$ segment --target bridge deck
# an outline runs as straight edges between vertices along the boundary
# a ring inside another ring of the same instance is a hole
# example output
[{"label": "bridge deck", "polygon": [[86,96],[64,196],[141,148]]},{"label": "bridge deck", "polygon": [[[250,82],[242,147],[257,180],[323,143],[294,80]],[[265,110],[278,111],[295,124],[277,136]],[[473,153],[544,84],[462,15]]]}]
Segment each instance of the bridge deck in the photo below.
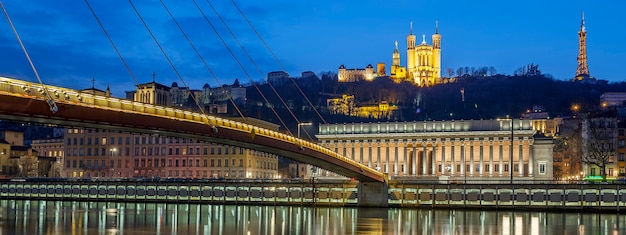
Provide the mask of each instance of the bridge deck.
[{"label": "bridge deck", "polygon": [[[4,119],[57,125],[62,126],[93,128],[116,130],[128,132],[160,134],[170,136],[196,139],[216,143],[247,148],[275,154],[304,163],[313,165],[364,182],[385,182],[383,174],[364,165],[347,158],[319,145],[278,132],[255,126],[218,117],[197,113],[86,93],[60,87],[44,86],[35,83],[0,77],[0,118]],[[53,98],[58,108],[58,112],[52,113],[45,95]]]}]

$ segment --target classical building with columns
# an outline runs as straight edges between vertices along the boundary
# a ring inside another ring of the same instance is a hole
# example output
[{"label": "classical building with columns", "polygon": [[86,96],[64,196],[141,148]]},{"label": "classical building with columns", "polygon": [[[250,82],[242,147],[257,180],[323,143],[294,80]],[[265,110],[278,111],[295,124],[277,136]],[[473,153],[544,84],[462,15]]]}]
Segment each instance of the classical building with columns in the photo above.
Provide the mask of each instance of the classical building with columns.
[{"label": "classical building with columns", "polygon": [[539,134],[533,129],[531,120],[504,119],[502,120],[463,120],[441,121],[407,122],[327,124],[320,125],[317,137],[320,144],[345,156],[387,174],[392,178],[419,178],[461,180],[510,180],[512,175],[515,180],[552,180],[552,155],[553,143],[552,139]]}]

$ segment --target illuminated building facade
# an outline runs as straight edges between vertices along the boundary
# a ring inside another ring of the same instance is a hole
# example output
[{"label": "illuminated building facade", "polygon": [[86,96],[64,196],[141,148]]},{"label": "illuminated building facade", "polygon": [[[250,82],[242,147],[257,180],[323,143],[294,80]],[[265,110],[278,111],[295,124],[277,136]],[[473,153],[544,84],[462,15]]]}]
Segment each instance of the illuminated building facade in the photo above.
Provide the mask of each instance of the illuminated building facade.
[{"label": "illuminated building facade", "polygon": [[278,155],[270,154],[237,147],[215,144],[189,139],[156,135],[121,133],[116,131],[69,128],[66,132],[62,141],[65,155],[61,177],[76,178],[104,177],[109,178],[130,177],[193,178],[278,178]]},{"label": "illuminated building facade", "polygon": [[537,136],[531,125],[531,120],[513,120],[513,139],[511,139],[511,120],[434,121],[420,122],[356,123],[348,124],[332,124],[320,125],[317,137],[321,145],[351,159],[394,177],[418,177],[431,179],[474,180],[509,180],[511,175],[518,180],[552,180],[552,154],[553,142],[551,138]]},{"label": "illuminated building facade", "polygon": [[[416,37],[413,33],[411,22],[410,32],[407,38],[407,66],[406,70],[407,72],[405,78],[401,77],[395,76],[396,79],[404,79],[417,85],[418,86],[430,86],[438,84],[441,76],[441,36],[438,32],[438,24],[436,27],[435,34],[432,35],[432,45],[427,44],[425,35],[422,35],[422,42],[416,46]],[[392,74],[394,73],[392,64]]]},{"label": "illuminated building facade", "polygon": [[[401,66],[401,59],[397,40],[395,43],[395,48],[392,54],[392,64],[389,76],[397,82],[403,81],[407,81],[421,87],[435,85],[441,83],[441,36],[438,32],[438,24],[436,27],[435,34],[432,35],[432,46],[426,42],[426,36],[422,35],[422,42],[416,46],[416,36],[413,34],[412,23],[411,23],[409,35],[407,37],[407,62],[406,66]],[[370,81],[378,77],[386,76],[385,65],[378,62],[376,72],[371,64],[364,69],[349,69],[342,65],[338,68],[338,82],[354,82],[363,80]]]},{"label": "illuminated building facade", "polygon": [[363,80],[367,81],[371,81],[376,77],[376,73],[374,71],[374,67],[370,64],[368,64],[365,69],[349,69],[344,66],[345,65],[341,65],[338,70],[338,81],[341,82],[355,82]]},{"label": "illuminated building facade", "polygon": [[390,105],[387,101],[383,101],[377,104],[372,105],[358,106],[354,104],[354,95],[345,95],[345,94],[338,98],[333,98],[327,99],[327,108],[330,114],[335,114],[348,116],[368,118],[379,119],[388,119],[392,118],[395,113],[398,109],[398,107],[394,105]]}]

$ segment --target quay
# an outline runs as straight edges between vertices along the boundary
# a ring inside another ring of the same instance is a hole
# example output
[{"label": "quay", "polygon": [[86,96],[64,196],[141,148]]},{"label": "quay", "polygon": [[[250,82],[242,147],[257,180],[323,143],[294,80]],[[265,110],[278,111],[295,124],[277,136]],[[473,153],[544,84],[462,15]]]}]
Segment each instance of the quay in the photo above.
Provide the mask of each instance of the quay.
[{"label": "quay", "polygon": [[[331,182],[317,181],[298,181],[294,182],[276,181],[184,181],[174,182],[152,181],[65,181],[53,182],[7,181],[0,182],[0,199],[51,200],[136,202],[182,203],[258,205],[305,206],[351,207],[359,206],[359,182],[347,180]],[[616,184],[522,183],[484,183],[452,184],[433,182],[389,181],[387,185],[387,207],[455,209],[510,210],[602,211],[611,212],[619,212],[626,211],[626,185]]]}]

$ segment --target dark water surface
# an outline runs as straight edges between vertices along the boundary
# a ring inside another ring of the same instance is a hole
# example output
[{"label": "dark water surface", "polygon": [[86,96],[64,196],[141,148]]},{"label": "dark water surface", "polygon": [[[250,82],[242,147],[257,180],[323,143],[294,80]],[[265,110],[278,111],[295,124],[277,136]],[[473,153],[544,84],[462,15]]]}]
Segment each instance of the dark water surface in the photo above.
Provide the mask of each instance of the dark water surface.
[{"label": "dark water surface", "polygon": [[7,234],[186,234],[286,234],[294,235],[303,234],[512,234],[626,234],[626,215],[610,214],[538,212],[515,211],[516,212],[412,209],[327,208],[272,206],[205,205],[191,204],[135,203],[13,200],[0,200],[0,235]]}]

